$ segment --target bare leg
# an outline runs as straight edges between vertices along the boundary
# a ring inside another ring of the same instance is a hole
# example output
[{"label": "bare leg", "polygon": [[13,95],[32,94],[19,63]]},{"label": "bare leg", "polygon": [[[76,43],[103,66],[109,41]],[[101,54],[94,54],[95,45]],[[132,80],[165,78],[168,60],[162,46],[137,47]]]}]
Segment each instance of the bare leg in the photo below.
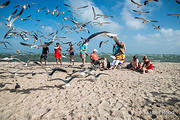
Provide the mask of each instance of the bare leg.
[{"label": "bare leg", "polygon": [[60,58],[60,63],[62,66],[62,58]]},{"label": "bare leg", "polygon": [[40,58],[40,62],[42,65],[42,58]]},{"label": "bare leg", "polygon": [[56,61],[58,65],[58,58],[56,58]]},{"label": "bare leg", "polygon": [[46,65],[47,61],[46,59],[45,61],[45,65]]}]

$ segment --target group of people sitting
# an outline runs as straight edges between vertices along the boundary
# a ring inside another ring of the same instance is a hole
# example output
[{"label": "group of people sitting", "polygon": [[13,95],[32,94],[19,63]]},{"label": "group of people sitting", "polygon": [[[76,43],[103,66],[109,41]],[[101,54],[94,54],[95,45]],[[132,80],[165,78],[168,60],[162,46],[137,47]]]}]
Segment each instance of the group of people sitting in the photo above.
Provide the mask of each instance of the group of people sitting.
[{"label": "group of people sitting", "polygon": [[144,56],[143,58],[143,62],[144,61],[142,66],[141,62],[139,62],[138,58],[135,56],[134,55],[130,63],[130,64],[127,65],[127,68],[133,70],[138,71],[142,73],[148,73],[153,72],[153,65],[151,61],[146,57],[148,56]]},{"label": "group of people sitting", "polygon": [[[108,59],[103,57],[101,58],[99,58],[97,54],[97,50],[95,48],[93,51],[90,56],[91,62],[94,65],[98,65],[100,70],[114,69],[118,67],[116,66],[121,66],[121,64],[123,64],[125,59],[125,55],[124,53],[126,49],[125,45],[122,41],[120,44],[122,46],[117,46],[116,43],[113,47],[113,54],[112,58],[114,59],[111,65]],[[134,56],[131,61],[130,64],[127,65],[128,70],[129,69],[143,73],[148,73],[153,72],[153,65],[151,61],[146,57],[148,56],[144,56],[143,58],[143,62],[144,61],[142,65],[141,63],[136,56]]]}]

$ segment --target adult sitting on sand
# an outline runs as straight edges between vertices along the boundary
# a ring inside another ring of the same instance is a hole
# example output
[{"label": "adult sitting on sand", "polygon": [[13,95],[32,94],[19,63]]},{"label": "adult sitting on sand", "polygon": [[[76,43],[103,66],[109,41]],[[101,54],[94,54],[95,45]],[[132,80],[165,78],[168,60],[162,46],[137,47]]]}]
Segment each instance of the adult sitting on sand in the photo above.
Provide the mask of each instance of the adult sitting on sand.
[{"label": "adult sitting on sand", "polygon": [[47,44],[49,43],[45,42],[45,46],[44,44],[42,51],[42,54],[40,58],[40,61],[42,65],[42,60],[44,57],[45,64],[46,66],[47,60],[47,54],[49,53],[49,49]]},{"label": "adult sitting on sand", "polygon": [[95,48],[92,53],[90,55],[91,63],[94,65],[98,65],[100,69],[100,64],[101,62],[99,60],[99,56],[97,54],[97,50]]},{"label": "adult sitting on sand", "polygon": [[134,55],[130,63],[130,64],[127,65],[127,68],[133,70],[137,70],[142,69],[138,67],[140,67],[139,63],[140,65],[138,58],[135,56]]},{"label": "adult sitting on sand", "polygon": [[144,62],[142,68],[142,73],[148,73],[153,72],[153,65],[151,61],[146,57],[148,56],[144,56],[143,59]]},{"label": "adult sitting on sand", "polygon": [[80,56],[82,60],[82,63],[84,63],[80,66],[84,66],[85,64],[85,60],[87,53],[86,54],[87,48],[88,43],[83,43],[86,41],[84,40],[82,41],[81,41],[77,44],[80,48]]},{"label": "adult sitting on sand", "polygon": [[117,68],[117,66],[123,63],[124,63],[125,58],[125,54],[120,51],[120,53],[115,56],[115,60],[113,60],[112,64],[111,69],[113,69]]},{"label": "adult sitting on sand", "polygon": [[59,43],[56,43],[56,47],[54,47],[54,56],[56,59],[57,65],[58,63],[59,58],[60,59],[60,63],[62,66],[62,51],[60,46]]}]

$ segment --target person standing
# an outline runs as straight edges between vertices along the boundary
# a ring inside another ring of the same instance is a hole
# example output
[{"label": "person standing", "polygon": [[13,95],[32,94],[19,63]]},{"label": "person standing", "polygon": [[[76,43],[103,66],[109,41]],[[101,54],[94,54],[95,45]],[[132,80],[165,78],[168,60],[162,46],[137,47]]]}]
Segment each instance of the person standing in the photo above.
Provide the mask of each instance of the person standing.
[{"label": "person standing", "polygon": [[62,51],[60,46],[59,43],[56,43],[56,47],[54,47],[54,56],[56,59],[57,65],[58,63],[59,59],[60,61],[61,66],[62,64]]},{"label": "person standing", "polygon": [[119,46],[116,44],[114,44],[113,47],[113,55],[116,56],[116,54],[120,53],[119,52]]},{"label": "person standing", "polygon": [[74,56],[74,49],[72,43],[70,41],[69,45],[70,49],[69,47],[70,60],[70,65],[74,65],[74,58],[73,60]]},{"label": "person standing", "polygon": [[42,60],[44,57],[45,64],[46,66],[47,62],[47,55],[49,52],[48,43],[45,42],[45,45],[43,46],[42,53],[40,59],[41,64],[42,64]]},{"label": "person standing", "polygon": [[79,46],[80,50],[80,56],[82,60],[82,64],[83,62],[82,66],[86,65],[85,64],[86,57],[87,53],[86,54],[87,48],[88,43],[85,43],[85,40],[81,41],[77,44]]}]

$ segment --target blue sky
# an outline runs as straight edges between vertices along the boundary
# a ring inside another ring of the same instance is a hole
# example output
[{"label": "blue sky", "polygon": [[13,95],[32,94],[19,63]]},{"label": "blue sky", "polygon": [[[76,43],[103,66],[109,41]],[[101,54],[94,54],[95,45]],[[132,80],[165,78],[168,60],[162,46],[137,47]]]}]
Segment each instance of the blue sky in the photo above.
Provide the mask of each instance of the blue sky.
[{"label": "blue sky", "polygon": [[[11,0],[11,3],[6,7],[0,9],[0,16],[8,17],[15,9],[14,6],[20,4],[22,5],[28,3],[38,3],[31,5],[31,8],[25,10],[23,14],[19,18],[24,17],[32,14],[32,18],[39,19],[41,22],[33,21],[22,21],[18,19],[13,23],[14,28],[15,27],[29,32],[39,30],[46,34],[59,30],[58,36],[66,36],[66,39],[60,39],[60,41],[71,41],[74,43],[79,41],[81,36],[87,38],[91,34],[96,32],[105,31],[111,32],[118,35],[118,39],[125,42],[127,50],[126,53],[135,54],[180,54],[180,17],[178,20],[177,16],[168,16],[168,14],[175,13],[180,13],[180,5],[175,2],[175,0],[159,0],[159,2],[152,2],[145,6],[138,8],[129,0],[37,0]],[[48,10],[46,9],[52,10],[57,6],[59,11],[73,10],[63,5],[64,3],[68,4],[76,8],[81,6],[88,5],[88,8],[81,9],[77,11],[78,16],[72,13],[65,13],[64,17],[72,16],[76,18],[78,22],[86,22],[93,21],[92,5],[95,9],[96,13],[108,15],[112,15],[114,18],[101,18],[96,21],[107,21],[111,23],[106,25],[101,26],[93,24],[88,25],[87,27],[91,33],[89,34],[84,31],[77,33],[76,32],[70,33],[66,33],[65,30],[61,31],[62,23],[67,25],[74,26],[71,21],[62,21],[63,16],[61,15],[57,17],[50,14],[46,15],[44,11]],[[96,48],[99,52],[112,53],[112,45],[115,43],[112,39],[101,36],[99,36],[90,40],[88,47],[88,52],[90,52]],[[20,37],[15,39],[10,39],[6,40],[13,45],[8,47],[8,49],[4,49],[4,45],[0,45],[1,52],[14,52],[18,49],[25,52],[35,52],[33,53],[41,52],[41,49],[33,49],[26,47],[20,45],[19,42],[24,42]],[[156,23],[142,23],[142,21],[134,18],[138,16],[143,17],[147,19],[160,21]],[[4,34],[10,29],[0,22],[0,29],[1,31],[0,36],[2,41]],[[142,15],[133,12],[132,10],[150,11],[150,13]],[[103,45],[101,49],[98,47],[101,40],[105,41],[109,39],[108,43]],[[154,30],[152,24],[161,26],[161,30]],[[64,52],[69,47],[66,45],[61,45]],[[45,7],[47,8],[38,13],[36,9]],[[146,0],[133,0],[142,4]],[[34,39],[31,39],[25,43],[32,43]],[[53,46],[50,46],[50,52],[53,52]],[[4,0],[0,0],[0,5],[6,1]],[[78,53],[78,47],[74,46],[76,49],[76,53]],[[0,21],[7,22],[2,18],[0,18]],[[42,39],[43,42],[47,41],[46,39]],[[39,40],[38,42],[35,44],[39,44]],[[17,9],[20,11],[20,8]]]}]

